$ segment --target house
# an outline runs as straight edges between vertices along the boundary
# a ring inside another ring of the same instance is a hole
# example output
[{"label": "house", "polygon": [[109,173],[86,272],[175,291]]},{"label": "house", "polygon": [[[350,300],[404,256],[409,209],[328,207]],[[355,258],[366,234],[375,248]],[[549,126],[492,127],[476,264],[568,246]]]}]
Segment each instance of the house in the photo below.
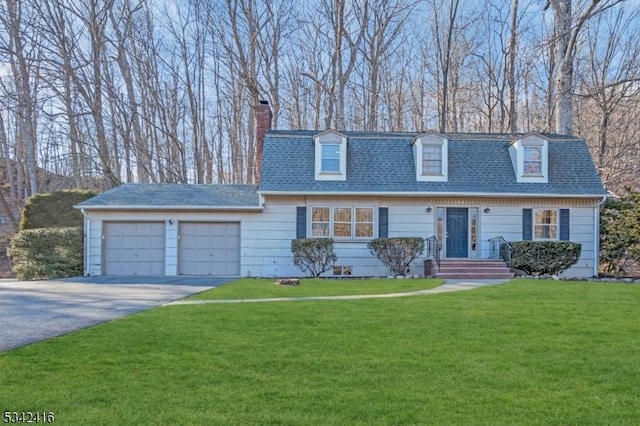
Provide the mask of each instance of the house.
[{"label": "house", "polygon": [[[513,135],[424,132],[404,133],[269,130],[270,112],[268,104],[259,105],[259,153],[260,181],[258,186],[239,185],[124,184],[77,205],[85,217],[85,274],[90,275],[181,275],[299,276],[303,273],[291,263],[290,240],[303,237],[334,237],[338,263],[326,276],[388,276],[388,269],[368,251],[367,242],[376,237],[416,236],[437,238],[442,259],[484,259],[494,256],[490,240],[501,237],[508,241],[529,240],[570,240],[582,244],[582,254],[577,264],[564,273],[568,276],[589,277],[598,273],[599,208],[606,195],[585,142],[572,136],[533,133]],[[412,267],[412,273],[421,275],[423,266],[419,259]]]}]

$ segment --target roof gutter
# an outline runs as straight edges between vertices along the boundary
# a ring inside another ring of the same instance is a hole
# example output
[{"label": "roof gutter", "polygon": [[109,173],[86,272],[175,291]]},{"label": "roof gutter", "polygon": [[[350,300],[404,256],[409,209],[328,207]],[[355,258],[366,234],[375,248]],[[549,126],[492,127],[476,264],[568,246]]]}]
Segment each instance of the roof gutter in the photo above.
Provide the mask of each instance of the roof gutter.
[{"label": "roof gutter", "polygon": [[357,192],[331,191],[314,192],[304,191],[259,191],[259,195],[278,195],[301,196],[377,196],[400,197],[447,197],[445,198],[462,197],[495,198],[499,197],[520,198],[592,198],[599,199],[606,198],[608,195],[598,194],[534,194],[512,193],[484,193],[462,192],[381,192],[377,191]]},{"label": "roof gutter", "polygon": [[135,205],[97,205],[93,206],[89,205],[76,205],[72,208],[80,209],[83,213],[88,210],[94,210],[111,211],[120,210],[165,211],[205,211],[236,212],[260,212],[264,210],[264,206],[183,206],[167,205],[163,206]]}]

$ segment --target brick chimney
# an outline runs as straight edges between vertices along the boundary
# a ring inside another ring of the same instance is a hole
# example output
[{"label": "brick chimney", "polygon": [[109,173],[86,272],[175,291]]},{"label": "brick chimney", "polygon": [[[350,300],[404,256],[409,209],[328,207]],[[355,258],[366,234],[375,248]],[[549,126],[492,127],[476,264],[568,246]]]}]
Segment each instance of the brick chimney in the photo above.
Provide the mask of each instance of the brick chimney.
[{"label": "brick chimney", "polygon": [[272,119],[273,115],[268,101],[261,99],[255,108],[256,128],[256,173],[255,180],[257,185],[260,185],[260,180],[263,152],[264,140],[266,132],[271,129]]}]

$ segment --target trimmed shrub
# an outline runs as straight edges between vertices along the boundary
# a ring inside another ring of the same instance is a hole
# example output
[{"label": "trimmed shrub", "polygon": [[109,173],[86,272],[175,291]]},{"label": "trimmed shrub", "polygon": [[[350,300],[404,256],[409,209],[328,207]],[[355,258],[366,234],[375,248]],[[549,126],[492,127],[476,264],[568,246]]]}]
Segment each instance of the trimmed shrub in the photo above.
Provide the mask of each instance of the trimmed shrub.
[{"label": "trimmed shrub", "polygon": [[83,263],[83,235],[82,228],[75,227],[71,228],[56,228],[24,230],[15,235],[11,242],[9,250],[14,272],[18,278],[23,280],[57,278],[82,275]]},{"label": "trimmed shrub", "polygon": [[622,199],[607,199],[602,207],[600,217],[600,265],[603,273],[618,276],[625,275],[637,269],[640,262],[640,193],[629,191]]},{"label": "trimmed shrub", "polygon": [[381,238],[375,239],[368,243],[368,247],[373,255],[374,255],[386,265],[390,267],[391,271],[396,275],[406,275],[409,265],[419,256],[423,253],[425,246],[425,240],[420,237],[401,237],[397,238]]},{"label": "trimmed shrub", "polygon": [[19,230],[35,229],[40,228],[51,228],[74,227],[83,226],[83,218],[82,213],[78,210],[73,208],[73,206],[98,194],[91,191],[81,190],[69,190],[56,192],[45,194],[37,194],[30,197],[27,201],[21,215]]},{"label": "trimmed shrub", "polygon": [[293,254],[293,263],[312,277],[317,277],[324,272],[330,269],[337,260],[333,246],[333,239],[329,238],[315,238],[311,239],[294,239],[291,243],[291,250]]},{"label": "trimmed shrub", "polygon": [[531,275],[558,274],[566,270],[578,262],[581,252],[581,244],[565,241],[520,241],[511,243],[512,249],[512,261],[511,268],[520,269]]}]

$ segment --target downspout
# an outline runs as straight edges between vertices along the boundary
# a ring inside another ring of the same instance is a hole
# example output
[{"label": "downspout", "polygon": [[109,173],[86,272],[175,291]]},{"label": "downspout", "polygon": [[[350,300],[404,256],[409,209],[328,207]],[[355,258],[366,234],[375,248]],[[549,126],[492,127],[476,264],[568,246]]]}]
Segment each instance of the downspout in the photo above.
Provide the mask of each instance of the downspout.
[{"label": "downspout", "polygon": [[600,210],[607,198],[605,195],[598,203],[597,207],[594,210],[594,265],[593,276],[598,278],[599,270],[599,255],[600,249],[599,245],[600,239]]},{"label": "downspout", "polygon": [[83,241],[84,248],[83,253],[84,258],[83,275],[85,276],[89,276],[89,270],[90,246],[88,242],[87,232],[89,232],[90,228],[90,220],[87,215],[85,209],[80,209],[84,217]]}]

